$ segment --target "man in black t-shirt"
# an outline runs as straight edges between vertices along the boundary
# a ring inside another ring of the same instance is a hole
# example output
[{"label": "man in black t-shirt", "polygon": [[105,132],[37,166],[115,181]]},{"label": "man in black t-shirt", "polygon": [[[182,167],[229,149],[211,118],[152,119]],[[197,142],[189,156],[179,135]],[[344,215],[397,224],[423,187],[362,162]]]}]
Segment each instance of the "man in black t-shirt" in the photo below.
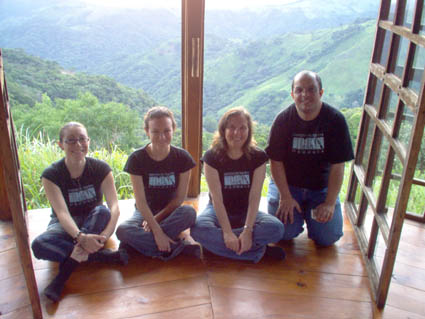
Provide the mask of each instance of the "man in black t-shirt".
[{"label": "man in black t-shirt", "polygon": [[341,207],[338,196],[343,180],[345,162],[354,158],[348,127],[342,114],[336,109],[321,101],[323,91],[321,79],[316,73],[309,71],[302,71],[296,75],[292,83],[291,95],[295,102],[277,115],[272,126],[266,151],[271,161],[271,167],[272,179],[269,186],[268,195],[268,207],[269,213],[278,217],[286,225],[283,240],[289,240],[299,235],[303,230],[304,220],[307,225],[309,238],[313,239],[318,245],[325,246],[333,245],[343,234],[342,229],[343,225]]}]

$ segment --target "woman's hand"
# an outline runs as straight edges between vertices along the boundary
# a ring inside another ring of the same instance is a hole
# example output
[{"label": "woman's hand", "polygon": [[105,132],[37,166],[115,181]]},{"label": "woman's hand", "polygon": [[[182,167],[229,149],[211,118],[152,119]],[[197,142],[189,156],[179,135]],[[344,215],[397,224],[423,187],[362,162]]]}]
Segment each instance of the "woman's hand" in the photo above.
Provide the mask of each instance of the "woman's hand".
[{"label": "woman's hand", "polygon": [[81,263],[87,261],[89,255],[79,244],[75,246],[70,256],[73,259]]},{"label": "woman's hand", "polygon": [[235,252],[237,254],[240,248],[240,243],[238,237],[231,231],[229,232],[223,232],[223,236],[224,242],[227,248]]},{"label": "woman's hand", "polygon": [[239,237],[240,247],[239,251],[236,253],[239,255],[251,249],[252,245],[252,230],[245,228]]},{"label": "woman's hand", "polygon": [[104,245],[106,241],[106,237],[101,235],[93,234],[85,234],[81,233],[78,239],[78,243],[86,252],[90,254],[96,252],[104,247]]},{"label": "woman's hand", "polygon": [[153,233],[155,242],[159,250],[163,252],[171,252],[171,244],[173,244],[177,243],[170,238],[161,230],[159,232]]},{"label": "woman's hand", "polygon": [[151,232],[151,230],[149,226],[149,225],[145,219],[142,223],[142,227],[145,232]]}]

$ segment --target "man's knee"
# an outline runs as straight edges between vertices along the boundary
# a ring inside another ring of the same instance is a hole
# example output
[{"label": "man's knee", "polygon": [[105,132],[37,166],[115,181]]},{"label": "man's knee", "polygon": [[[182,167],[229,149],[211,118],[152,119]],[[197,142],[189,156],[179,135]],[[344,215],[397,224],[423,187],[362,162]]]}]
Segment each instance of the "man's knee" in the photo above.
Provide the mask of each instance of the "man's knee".
[{"label": "man's knee", "polygon": [[300,223],[295,220],[292,224],[288,222],[289,223],[284,224],[284,233],[282,239],[283,240],[290,240],[299,236],[304,230],[303,223]]},{"label": "man's knee", "polygon": [[324,234],[320,234],[314,235],[314,234],[309,237],[314,241],[316,245],[323,247],[327,247],[332,245],[336,242],[341,238],[343,234],[341,233],[328,233]]}]

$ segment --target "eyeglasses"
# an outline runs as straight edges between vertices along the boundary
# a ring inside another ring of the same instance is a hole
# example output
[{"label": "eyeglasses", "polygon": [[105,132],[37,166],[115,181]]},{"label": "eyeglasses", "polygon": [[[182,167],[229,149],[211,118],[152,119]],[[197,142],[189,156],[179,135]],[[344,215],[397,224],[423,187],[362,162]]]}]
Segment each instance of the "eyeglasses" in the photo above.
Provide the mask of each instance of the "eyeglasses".
[{"label": "eyeglasses", "polygon": [[86,137],[81,137],[77,139],[75,139],[73,138],[64,140],[65,143],[75,145],[78,141],[81,144],[85,144],[89,142],[90,140],[90,138]]}]

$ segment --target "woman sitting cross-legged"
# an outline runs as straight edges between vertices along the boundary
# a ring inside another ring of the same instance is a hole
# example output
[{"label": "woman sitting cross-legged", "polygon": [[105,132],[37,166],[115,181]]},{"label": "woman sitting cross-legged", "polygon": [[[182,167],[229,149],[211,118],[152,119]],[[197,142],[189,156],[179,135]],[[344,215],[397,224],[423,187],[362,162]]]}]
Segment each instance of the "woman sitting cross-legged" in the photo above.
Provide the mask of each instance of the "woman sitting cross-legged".
[{"label": "woman sitting cross-legged", "polygon": [[188,152],[171,144],[173,133],[177,127],[172,112],[165,107],[159,106],[150,109],[146,114],[144,118],[145,131],[150,140],[149,144],[133,152],[129,157],[125,166],[124,170],[130,174],[136,205],[136,209],[132,217],[117,227],[116,235],[121,242],[120,247],[129,250],[135,250],[146,256],[154,257],[164,260],[168,260],[182,253],[200,256],[200,245],[190,245],[187,241],[179,239],[180,233],[194,224],[197,215],[193,207],[182,204],[186,197],[190,175],[190,171],[196,164]]},{"label": "woman sitting cross-legged", "polygon": [[[83,261],[96,261],[126,265],[129,257],[125,251],[112,251],[104,248],[105,241],[113,234],[120,213],[118,203],[114,180],[111,170],[107,163],[87,156],[90,141],[86,129],[82,124],[75,122],[69,122],[60,130],[59,146],[65,151],[65,157],[46,168],[42,174],[42,183],[53,212],[51,220],[46,231],[37,237],[32,243],[32,249],[36,258],[60,262],[59,273],[49,285],[44,290],[45,295],[54,302],[58,301],[67,280],[76,267]],[[103,206],[103,194],[105,196],[108,207]]]},{"label": "woman sitting cross-legged", "polygon": [[267,156],[265,152],[255,147],[255,143],[253,139],[253,123],[250,115],[243,107],[231,109],[225,113],[219,121],[218,128],[211,147],[201,159],[204,165],[204,171],[209,190],[210,200],[206,208],[198,217],[195,224],[191,229],[191,236],[210,252],[222,256],[230,258],[257,262],[266,254],[278,259],[284,259],[285,253],[281,247],[266,245],[279,241],[283,234],[284,228],[283,224],[274,216],[258,211],[266,168]]}]

